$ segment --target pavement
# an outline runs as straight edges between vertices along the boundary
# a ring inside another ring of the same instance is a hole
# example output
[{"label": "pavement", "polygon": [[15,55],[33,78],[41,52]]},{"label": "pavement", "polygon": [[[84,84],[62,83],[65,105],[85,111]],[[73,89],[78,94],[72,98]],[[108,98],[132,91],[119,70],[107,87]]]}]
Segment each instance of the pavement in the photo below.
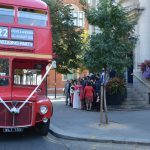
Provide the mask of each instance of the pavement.
[{"label": "pavement", "polygon": [[50,132],[56,136],[59,137],[67,139],[80,140],[88,141],[103,142],[120,143],[129,144],[133,144],[150,145],[150,109],[145,109],[147,110],[141,109],[126,109],[121,109],[116,111],[115,109],[111,110],[111,108],[108,112],[108,117],[109,123],[107,124],[100,124],[100,112],[96,111],[89,111],[77,109],[73,109],[72,107],[68,106],[65,105],[65,97],[61,96],[57,97],[58,98],[51,97],[51,100],[53,104],[54,110],[53,116],[51,120],[50,128]]}]

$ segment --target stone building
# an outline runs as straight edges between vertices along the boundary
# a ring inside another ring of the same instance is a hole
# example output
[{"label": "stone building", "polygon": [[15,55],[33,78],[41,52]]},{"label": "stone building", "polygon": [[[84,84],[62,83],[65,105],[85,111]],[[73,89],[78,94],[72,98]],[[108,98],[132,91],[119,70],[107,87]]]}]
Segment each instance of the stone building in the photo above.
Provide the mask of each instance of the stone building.
[{"label": "stone building", "polygon": [[123,6],[127,8],[127,10],[129,13],[129,17],[135,18],[134,17],[135,15],[139,15],[138,21],[136,26],[135,29],[135,30],[136,35],[137,33],[138,39],[135,50],[134,49],[133,58],[134,63],[133,70],[133,86],[139,91],[146,101],[148,105],[150,102],[150,80],[148,79],[146,79],[142,76],[141,65],[145,60],[150,60],[150,33],[149,35],[150,29],[150,21],[149,17],[150,11],[150,1],[148,0],[120,0]]}]

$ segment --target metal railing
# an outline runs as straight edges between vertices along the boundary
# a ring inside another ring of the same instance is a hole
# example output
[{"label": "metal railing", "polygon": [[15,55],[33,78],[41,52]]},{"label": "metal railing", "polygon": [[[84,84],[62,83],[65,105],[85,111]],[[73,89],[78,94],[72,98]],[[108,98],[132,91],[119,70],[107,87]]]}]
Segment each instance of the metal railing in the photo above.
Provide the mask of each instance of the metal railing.
[{"label": "metal railing", "polygon": [[146,82],[148,81],[143,79],[142,78],[135,74],[132,75],[137,79],[139,80],[137,81],[139,81],[143,84],[148,88],[150,89],[150,82]]}]

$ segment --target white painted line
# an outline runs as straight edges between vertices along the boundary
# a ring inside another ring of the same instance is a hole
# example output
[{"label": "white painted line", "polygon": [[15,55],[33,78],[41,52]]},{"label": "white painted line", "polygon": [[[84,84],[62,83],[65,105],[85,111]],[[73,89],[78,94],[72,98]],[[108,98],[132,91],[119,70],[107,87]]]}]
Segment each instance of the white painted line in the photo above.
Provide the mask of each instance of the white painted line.
[{"label": "white painted line", "polygon": [[59,100],[55,99],[51,99],[52,102],[64,102],[66,100],[64,99],[57,99]]}]

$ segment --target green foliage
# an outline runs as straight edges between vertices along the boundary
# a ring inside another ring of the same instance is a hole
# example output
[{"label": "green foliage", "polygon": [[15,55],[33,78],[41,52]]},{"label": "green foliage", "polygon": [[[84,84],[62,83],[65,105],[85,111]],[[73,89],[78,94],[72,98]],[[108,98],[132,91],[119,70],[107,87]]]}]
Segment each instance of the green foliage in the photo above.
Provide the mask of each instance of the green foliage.
[{"label": "green foliage", "polygon": [[116,77],[114,78],[113,78],[107,83],[106,88],[107,93],[109,93],[109,95],[114,95],[120,93],[122,95],[124,95],[126,90],[125,82],[121,79]]},{"label": "green foliage", "polygon": [[71,9],[69,5],[63,5],[62,1],[60,0],[44,0],[48,5],[50,8],[52,28],[53,42],[53,50],[56,54],[57,67],[57,71],[64,74],[69,73],[69,70],[78,68],[82,58],[78,56],[82,56],[82,38],[81,33],[82,35],[82,30],[78,28],[73,25],[73,17],[71,14]]},{"label": "green foliage", "polygon": [[85,64],[90,70],[94,71],[98,71],[103,67],[107,68],[105,67],[111,68],[115,70],[120,73],[124,72],[125,67],[129,67],[132,63],[132,58],[127,55],[131,54],[135,46],[137,38],[135,37],[134,32],[134,28],[135,22],[132,22],[128,20],[125,10],[122,8],[120,4],[113,5],[111,1],[112,0],[100,0],[98,6],[97,4],[97,8],[88,8],[86,11],[87,18],[90,24],[95,26],[99,28],[100,32],[91,36],[90,44],[90,48],[85,55],[84,59],[85,63]]},{"label": "green foliage", "polygon": [[79,0],[80,4],[82,4],[84,6],[88,5],[87,4],[87,0]]}]

